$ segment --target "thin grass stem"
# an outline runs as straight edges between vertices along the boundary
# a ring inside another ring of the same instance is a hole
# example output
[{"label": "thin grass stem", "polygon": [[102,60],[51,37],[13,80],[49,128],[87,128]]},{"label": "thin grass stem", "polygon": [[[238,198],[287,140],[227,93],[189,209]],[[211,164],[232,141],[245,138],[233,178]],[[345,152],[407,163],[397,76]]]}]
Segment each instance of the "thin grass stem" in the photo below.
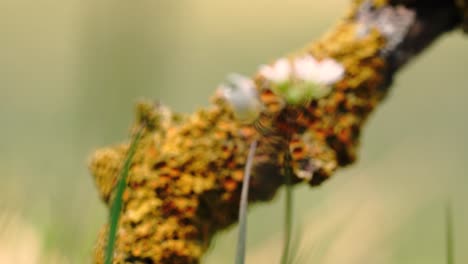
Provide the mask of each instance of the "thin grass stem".
[{"label": "thin grass stem", "polygon": [[285,155],[285,208],[284,231],[284,240],[283,251],[281,259],[281,264],[287,264],[289,261],[290,246],[291,242],[292,228],[293,210],[292,183],[292,178],[293,174],[291,164],[291,158],[290,153],[288,150]]},{"label": "thin grass stem", "polygon": [[251,170],[257,145],[257,140],[254,140],[250,146],[246,164],[244,172],[244,176],[241,194],[239,210],[239,230],[238,237],[235,264],[244,264],[245,262],[246,235],[247,231],[247,216],[248,196],[249,184],[250,180]]}]

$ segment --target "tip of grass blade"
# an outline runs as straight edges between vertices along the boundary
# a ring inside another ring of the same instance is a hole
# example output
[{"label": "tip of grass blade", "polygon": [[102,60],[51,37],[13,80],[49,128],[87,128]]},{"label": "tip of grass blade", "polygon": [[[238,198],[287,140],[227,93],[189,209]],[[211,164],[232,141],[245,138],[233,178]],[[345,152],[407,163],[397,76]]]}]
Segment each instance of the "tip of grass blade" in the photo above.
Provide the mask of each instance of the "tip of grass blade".
[{"label": "tip of grass blade", "polygon": [[446,203],[445,210],[445,221],[446,227],[445,225],[446,245],[446,263],[449,264],[454,264],[454,243],[453,218],[453,214],[450,202],[449,201]]},{"label": "tip of grass blade", "polygon": [[113,260],[114,250],[118,223],[122,206],[122,198],[126,185],[126,180],[128,176],[130,168],[131,162],[136,151],[136,149],[142,134],[144,126],[142,125],[138,130],[135,135],[132,141],[127,154],[122,168],[120,172],[114,198],[111,204],[109,223],[109,230],[106,250],[105,259],[105,264],[112,264]]},{"label": "tip of grass blade", "polygon": [[250,146],[246,164],[244,172],[244,176],[241,194],[239,209],[239,228],[237,245],[235,263],[238,264],[244,264],[245,260],[246,237],[247,227],[247,215],[248,197],[248,193],[250,178],[251,170],[255,153],[257,146],[257,140],[254,140]]}]

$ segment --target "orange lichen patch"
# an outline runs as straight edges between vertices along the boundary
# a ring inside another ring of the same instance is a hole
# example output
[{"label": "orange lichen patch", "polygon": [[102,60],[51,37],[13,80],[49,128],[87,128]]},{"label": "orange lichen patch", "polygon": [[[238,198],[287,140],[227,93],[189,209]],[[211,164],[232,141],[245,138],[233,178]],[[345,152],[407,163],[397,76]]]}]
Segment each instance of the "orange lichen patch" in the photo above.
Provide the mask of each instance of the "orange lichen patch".
[{"label": "orange lichen patch", "polygon": [[241,182],[243,179],[244,175],[244,171],[242,170],[236,170],[232,172],[232,178],[236,181]]},{"label": "orange lichen patch", "polygon": [[257,132],[253,127],[249,126],[250,127],[244,126],[246,127],[241,127],[239,132],[240,134],[243,138],[254,138],[257,134]]},{"label": "orange lichen patch", "polygon": [[[279,113],[285,106],[286,104],[284,99],[276,95],[273,91],[268,88],[266,88],[261,90],[260,95],[260,100],[267,110],[268,113],[275,114]],[[260,81],[263,82],[265,81]],[[259,83],[258,81],[257,84]]]},{"label": "orange lichen patch", "polygon": [[234,181],[236,180],[230,179],[226,179],[225,181],[224,179],[223,185],[224,189],[229,193],[235,191],[238,186],[238,182]]},{"label": "orange lichen patch", "polygon": [[290,140],[289,146],[289,150],[293,159],[295,160],[299,160],[305,158],[309,153],[309,151],[306,145],[298,138],[293,138],[295,139]]}]

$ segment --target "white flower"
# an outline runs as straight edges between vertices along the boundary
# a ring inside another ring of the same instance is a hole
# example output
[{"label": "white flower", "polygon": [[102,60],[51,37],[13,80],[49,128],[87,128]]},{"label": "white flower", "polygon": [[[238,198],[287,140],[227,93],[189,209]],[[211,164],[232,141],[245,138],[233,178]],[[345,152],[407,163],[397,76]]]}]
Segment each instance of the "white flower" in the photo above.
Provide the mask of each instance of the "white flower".
[{"label": "white flower", "polygon": [[301,58],[296,58],[294,61],[294,73],[297,78],[308,82],[312,82],[321,85],[331,85],[342,79],[345,71],[343,66],[334,60],[328,58],[323,60],[319,62],[313,56],[307,55]]},{"label": "white flower", "polygon": [[294,59],[294,73],[295,77],[301,80],[312,82],[316,82],[317,79],[319,79],[319,64],[317,60],[311,56],[309,55],[299,58]]},{"label": "white flower", "polygon": [[283,58],[278,60],[272,65],[262,65],[259,70],[261,75],[266,78],[266,79],[275,83],[283,83],[289,80],[291,72],[291,67],[290,63],[287,58]]},{"label": "white flower", "polygon": [[232,106],[234,111],[238,118],[245,122],[253,122],[258,116],[261,110],[262,105],[258,97],[256,86],[252,80],[244,76],[237,74],[230,74],[227,79],[227,83],[221,85],[221,91],[223,96]]}]

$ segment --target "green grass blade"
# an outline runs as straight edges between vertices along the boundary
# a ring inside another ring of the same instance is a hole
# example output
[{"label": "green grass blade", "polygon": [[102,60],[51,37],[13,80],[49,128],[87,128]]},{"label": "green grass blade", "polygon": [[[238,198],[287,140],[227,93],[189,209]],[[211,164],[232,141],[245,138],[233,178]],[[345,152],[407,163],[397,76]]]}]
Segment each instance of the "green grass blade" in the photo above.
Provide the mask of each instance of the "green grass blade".
[{"label": "green grass blade", "polygon": [[449,264],[454,264],[454,245],[453,224],[453,214],[451,206],[449,202],[447,202],[445,210],[445,218],[446,226],[445,230],[446,236],[446,263]]},{"label": "green grass blade", "polygon": [[293,213],[292,206],[293,208],[292,185],[292,180],[293,174],[291,164],[291,158],[290,153],[288,150],[285,155],[285,204],[284,235],[284,240],[283,251],[281,259],[281,264],[286,264],[290,261],[289,257],[291,240],[292,226]]},{"label": "green grass blade", "polygon": [[110,216],[109,222],[110,222],[105,258],[105,264],[112,264],[115,244],[118,223],[122,206],[122,198],[126,185],[131,163],[142,134],[143,126],[141,126],[135,135],[132,141],[123,166],[120,172],[117,185],[115,196],[113,202],[111,203]]},{"label": "green grass blade", "polygon": [[250,178],[251,170],[253,162],[254,156],[257,146],[257,142],[255,139],[250,146],[247,160],[244,173],[243,185],[242,186],[240,202],[239,211],[239,228],[237,246],[235,262],[237,264],[244,264],[245,260],[246,237],[247,227],[247,215],[248,197],[248,193]]}]

